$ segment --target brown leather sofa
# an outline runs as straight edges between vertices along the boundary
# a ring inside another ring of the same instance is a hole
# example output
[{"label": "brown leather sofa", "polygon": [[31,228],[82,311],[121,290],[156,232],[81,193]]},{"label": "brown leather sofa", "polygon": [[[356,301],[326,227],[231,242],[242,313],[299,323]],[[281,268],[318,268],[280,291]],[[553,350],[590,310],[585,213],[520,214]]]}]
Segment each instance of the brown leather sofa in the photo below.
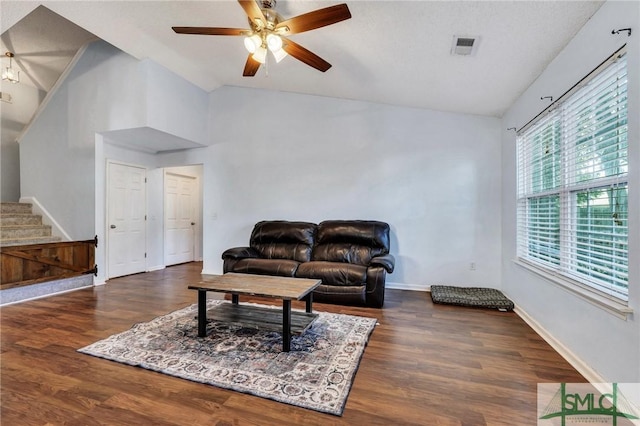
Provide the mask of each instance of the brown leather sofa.
[{"label": "brown leather sofa", "polygon": [[386,274],[393,272],[395,262],[393,256],[389,254],[390,241],[388,224],[379,221],[341,220],[329,220],[316,224],[307,222],[263,221],[256,224],[251,235],[249,247],[237,247],[226,250],[222,255],[224,273],[230,272],[321,279],[323,283],[313,292],[314,301],[341,304],[360,305],[381,308],[384,302]]}]

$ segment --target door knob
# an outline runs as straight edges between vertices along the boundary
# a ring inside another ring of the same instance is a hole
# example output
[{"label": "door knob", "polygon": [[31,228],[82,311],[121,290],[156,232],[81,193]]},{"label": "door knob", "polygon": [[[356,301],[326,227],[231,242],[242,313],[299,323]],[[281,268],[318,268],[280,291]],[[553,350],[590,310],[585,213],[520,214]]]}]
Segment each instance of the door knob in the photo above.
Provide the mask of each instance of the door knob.
[{"label": "door knob", "polygon": [[110,225],[111,230],[112,229],[115,229],[116,227],[116,225],[112,225],[114,224]]},{"label": "door knob", "polygon": [[191,222],[192,227],[194,224],[195,226],[195,222]]}]

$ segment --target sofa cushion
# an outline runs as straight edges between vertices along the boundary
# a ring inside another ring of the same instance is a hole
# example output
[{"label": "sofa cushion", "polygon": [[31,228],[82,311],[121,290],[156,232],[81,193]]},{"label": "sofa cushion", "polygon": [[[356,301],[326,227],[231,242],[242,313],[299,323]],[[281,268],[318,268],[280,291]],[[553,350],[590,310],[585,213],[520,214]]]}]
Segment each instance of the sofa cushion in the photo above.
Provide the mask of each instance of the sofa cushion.
[{"label": "sofa cushion", "polygon": [[317,225],[305,222],[271,221],[263,221],[257,223],[253,230],[250,241],[250,246],[258,252],[262,258],[269,259],[285,259],[294,260],[298,262],[305,262],[311,260],[311,253],[316,233]]},{"label": "sofa cushion", "polygon": [[376,221],[344,221],[332,220],[322,222],[318,225],[316,243],[312,255],[312,260],[335,262],[339,262],[362,265],[368,265],[373,257],[389,253],[389,225],[385,223]]},{"label": "sofa cushion", "polygon": [[284,259],[272,259],[250,258],[238,260],[233,266],[231,272],[251,274],[268,275],[294,277],[297,269],[299,267],[300,263],[296,261]]},{"label": "sofa cushion", "polygon": [[313,296],[314,302],[327,303],[343,303],[359,305],[366,304],[367,300],[366,293],[366,286],[344,286],[320,285],[314,289]]},{"label": "sofa cushion", "polygon": [[334,262],[316,261],[301,263],[298,268],[295,276],[298,278],[308,278],[321,279],[323,285],[344,286],[358,286],[366,284],[367,267],[359,265]]}]

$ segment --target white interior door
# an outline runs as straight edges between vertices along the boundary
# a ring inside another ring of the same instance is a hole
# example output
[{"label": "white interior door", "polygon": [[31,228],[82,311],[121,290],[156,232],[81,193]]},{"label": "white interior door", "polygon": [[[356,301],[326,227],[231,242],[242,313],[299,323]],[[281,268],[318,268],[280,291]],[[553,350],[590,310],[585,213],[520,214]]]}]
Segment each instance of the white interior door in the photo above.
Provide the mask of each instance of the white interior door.
[{"label": "white interior door", "polygon": [[146,271],[146,172],[144,168],[113,163],[109,163],[107,170],[108,177],[107,204],[107,229],[108,263],[107,278],[111,278]]},{"label": "white interior door", "polygon": [[165,266],[194,261],[194,250],[196,222],[195,215],[195,206],[197,186],[195,178],[167,172],[165,176],[164,195],[165,236],[164,240],[165,254]]}]

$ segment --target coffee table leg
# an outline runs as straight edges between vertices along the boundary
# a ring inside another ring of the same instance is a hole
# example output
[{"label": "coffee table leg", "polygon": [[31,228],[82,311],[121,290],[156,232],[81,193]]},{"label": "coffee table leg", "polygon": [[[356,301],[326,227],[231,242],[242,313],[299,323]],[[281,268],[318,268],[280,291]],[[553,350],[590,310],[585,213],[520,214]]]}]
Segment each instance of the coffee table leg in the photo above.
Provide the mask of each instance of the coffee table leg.
[{"label": "coffee table leg", "polygon": [[312,313],[313,296],[313,292],[310,292],[307,297],[306,302],[306,312],[308,313]]},{"label": "coffee table leg", "polygon": [[232,303],[234,304],[238,304],[239,302],[239,295],[237,294],[232,294]]},{"label": "coffee table leg", "polygon": [[290,352],[291,329],[290,331],[291,315],[291,301],[287,299],[283,299],[283,304],[283,352]]},{"label": "coffee table leg", "polygon": [[206,290],[198,290],[198,337],[206,337],[207,333],[206,332]]}]

